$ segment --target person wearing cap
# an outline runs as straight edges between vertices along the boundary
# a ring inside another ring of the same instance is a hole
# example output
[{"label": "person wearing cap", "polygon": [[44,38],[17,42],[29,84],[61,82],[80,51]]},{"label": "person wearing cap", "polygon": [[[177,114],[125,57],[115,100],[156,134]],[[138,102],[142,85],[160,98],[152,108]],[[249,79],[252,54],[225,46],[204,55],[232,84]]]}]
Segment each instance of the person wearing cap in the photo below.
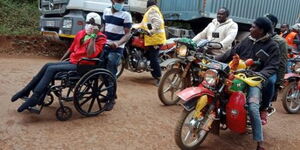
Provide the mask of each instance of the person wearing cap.
[{"label": "person wearing cap", "polygon": [[264,15],[272,22],[272,29],[270,33],[271,37],[277,44],[279,48],[279,67],[277,73],[274,74],[270,77],[268,79],[265,84],[264,88],[262,90],[264,94],[262,96],[262,100],[260,109],[260,113],[263,126],[267,123],[267,113],[268,115],[267,109],[274,98],[276,98],[278,88],[283,81],[286,70],[287,63],[288,47],[284,38],[283,38],[274,32],[274,30],[278,22],[278,18],[275,16],[271,14],[266,14],[268,15]]},{"label": "person wearing cap", "polygon": [[232,44],[236,37],[238,32],[238,25],[233,20],[229,18],[230,13],[228,9],[224,7],[223,7],[218,10],[217,14],[217,18],[212,20],[204,30],[195,36],[192,40],[197,43],[201,40],[206,39],[210,41],[219,42],[221,43],[223,48],[222,49],[212,50],[209,53],[216,56],[224,53],[232,48]]},{"label": "person wearing cap", "polygon": [[[86,21],[85,29],[78,32],[75,37],[73,42],[68,50],[62,59],[66,58],[69,54],[69,61],[63,61],[45,64],[32,80],[21,90],[11,97],[11,101],[13,102],[19,99],[24,97],[28,97],[31,91],[34,93],[19,107],[17,111],[21,112],[30,107],[33,107],[38,104],[40,100],[47,90],[50,83],[54,77],[56,73],[64,71],[76,71],[77,67],[77,64],[81,58],[93,58],[98,57],[102,50],[106,42],[106,37],[103,33],[99,32],[101,24],[101,17],[96,13],[91,13],[87,14]],[[89,64],[89,62],[80,62],[84,64]]]},{"label": "person wearing cap", "polygon": [[[271,39],[270,33],[272,29],[272,24],[270,20],[265,17],[259,17],[254,21],[250,30],[250,36],[246,38],[238,45],[233,49],[228,51],[223,55],[216,56],[216,60],[223,62],[227,62],[231,61],[234,55],[238,54],[241,59],[245,60],[250,58],[255,61],[259,59],[256,55],[257,51],[263,50],[269,55],[268,59],[264,60],[260,60],[260,64],[251,69],[266,80],[278,71],[279,61],[279,49],[276,42]],[[257,143],[257,150],[263,150],[263,130],[260,115],[260,104],[262,97],[262,91],[260,87],[248,87],[247,97],[248,111],[250,117],[252,128],[253,134],[253,138]]]}]

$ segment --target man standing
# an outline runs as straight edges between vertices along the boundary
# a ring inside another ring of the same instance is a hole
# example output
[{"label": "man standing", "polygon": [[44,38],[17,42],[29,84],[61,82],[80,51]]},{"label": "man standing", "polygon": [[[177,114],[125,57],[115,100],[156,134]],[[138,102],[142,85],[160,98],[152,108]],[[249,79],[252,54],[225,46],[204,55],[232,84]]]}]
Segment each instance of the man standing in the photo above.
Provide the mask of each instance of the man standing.
[{"label": "man standing", "polygon": [[[103,13],[103,16],[104,26],[102,30],[107,37],[108,43],[107,43],[110,47],[106,47],[103,53],[102,54],[101,59],[104,60],[104,64],[107,69],[113,74],[116,75],[117,71],[117,68],[122,56],[125,45],[125,43],[129,40],[132,23],[132,18],[129,12],[123,11],[124,0],[111,0],[112,4],[112,8],[106,8]],[[107,112],[108,111],[112,110],[113,107],[115,103],[114,98],[112,98],[113,100],[108,103],[108,107],[106,107]]]},{"label": "man standing", "polygon": [[213,50],[212,49],[211,54],[216,55],[224,54],[226,51],[232,48],[232,43],[236,37],[238,30],[238,26],[233,20],[228,18],[230,14],[229,10],[227,8],[223,7],[218,10],[217,15],[217,19],[213,19],[211,23],[201,32],[192,39],[197,43],[202,39],[206,39],[210,41],[219,42],[222,44],[223,48],[220,50]]},{"label": "man standing", "polygon": [[[159,47],[165,43],[166,41],[165,29],[163,16],[157,6],[157,1],[155,0],[148,0],[147,3],[147,10],[145,14],[141,23],[141,28],[145,29],[145,30],[149,31],[149,36],[147,35],[144,36],[145,44],[148,48],[148,49],[145,55],[150,62],[151,69],[153,69],[153,71],[151,71],[152,76],[157,80],[156,84],[158,84],[160,80],[161,74],[161,69],[159,63],[158,56],[159,58]],[[151,28],[149,30],[148,26],[149,27]]]},{"label": "man standing", "polygon": [[[261,63],[253,68],[253,71],[257,72],[261,76],[266,79],[270,77],[278,71],[279,61],[279,49],[276,42],[271,39],[270,33],[272,29],[271,21],[265,17],[260,17],[255,20],[250,29],[250,36],[242,41],[237,47],[231,50],[227,51],[224,55],[220,55],[215,58],[222,62],[229,62],[232,58],[233,55],[238,54],[241,59],[245,60],[251,58],[255,61],[259,59],[255,54],[259,51],[263,50],[269,55],[268,59],[264,60],[260,60]],[[257,150],[264,150],[262,145],[263,141],[263,130],[261,122],[259,107],[260,109],[260,102],[262,98],[262,91],[260,87],[248,87],[247,97],[248,111],[251,122],[253,133],[253,138],[257,143]]]}]

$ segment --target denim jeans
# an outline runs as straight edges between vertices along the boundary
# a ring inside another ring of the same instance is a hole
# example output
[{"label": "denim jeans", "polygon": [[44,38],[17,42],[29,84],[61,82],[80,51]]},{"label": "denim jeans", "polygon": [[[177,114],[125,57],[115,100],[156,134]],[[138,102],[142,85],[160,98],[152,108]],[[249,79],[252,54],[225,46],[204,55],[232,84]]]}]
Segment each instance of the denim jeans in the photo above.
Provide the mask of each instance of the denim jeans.
[{"label": "denim jeans", "polygon": [[124,50],[122,48],[118,48],[114,50],[108,47],[105,47],[104,50],[101,55],[100,58],[102,62],[101,62],[104,67],[105,68],[110,71],[113,75],[116,75],[117,71],[117,69],[118,65],[121,60],[122,56],[122,53],[120,53]]},{"label": "denim jeans", "polygon": [[77,67],[77,65],[76,64],[72,64],[69,62],[58,62],[54,63],[48,63],[43,66],[43,67],[33,79],[30,83],[34,84],[34,92],[36,93],[43,94],[46,90],[49,85],[53,79],[56,73],[64,71],[76,71]]},{"label": "denim jeans", "polygon": [[[118,48],[114,50],[106,46],[100,57],[101,63],[102,63],[101,65],[108,70],[116,77],[117,72],[117,68],[120,61],[121,61],[123,49],[122,48]],[[108,92],[107,95],[110,101],[113,102],[114,102],[115,98],[113,95],[115,95],[114,90],[115,89],[109,88],[107,92]],[[106,82],[105,81],[105,85],[108,87],[110,83]]]},{"label": "denim jeans", "polygon": [[151,73],[152,77],[156,78],[160,78],[161,76],[161,70],[159,61],[158,56],[159,58],[159,49],[156,49],[152,46],[151,45],[145,54],[146,58],[150,61],[150,65],[153,70],[152,72],[151,70]]},{"label": "denim jeans", "polygon": [[268,78],[268,79],[262,90],[262,97],[261,108],[259,109],[264,110],[269,107],[270,103],[273,99],[275,94],[275,86],[277,79],[277,75],[275,74]]},{"label": "denim jeans", "polygon": [[263,131],[261,121],[259,108],[260,108],[261,93],[261,89],[257,87],[249,87],[248,90],[247,101],[248,107],[248,111],[251,122],[253,134],[253,139],[258,142],[264,141],[263,140]]}]

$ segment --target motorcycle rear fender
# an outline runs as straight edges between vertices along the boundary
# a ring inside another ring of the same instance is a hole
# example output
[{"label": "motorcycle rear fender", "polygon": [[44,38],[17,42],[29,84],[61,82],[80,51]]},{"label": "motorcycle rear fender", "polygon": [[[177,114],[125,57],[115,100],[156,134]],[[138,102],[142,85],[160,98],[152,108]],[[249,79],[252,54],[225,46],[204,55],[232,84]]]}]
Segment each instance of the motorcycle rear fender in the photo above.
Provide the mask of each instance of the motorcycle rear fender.
[{"label": "motorcycle rear fender", "polygon": [[286,80],[290,81],[291,80],[296,80],[294,79],[299,80],[300,79],[300,75],[295,73],[287,73],[286,75],[285,73],[284,80]]},{"label": "motorcycle rear fender", "polygon": [[184,63],[185,64],[184,60],[183,60],[179,58],[172,58],[168,59],[161,63],[160,64],[161,67],[165,68],[171,65],[173,65],[179,63]]}]

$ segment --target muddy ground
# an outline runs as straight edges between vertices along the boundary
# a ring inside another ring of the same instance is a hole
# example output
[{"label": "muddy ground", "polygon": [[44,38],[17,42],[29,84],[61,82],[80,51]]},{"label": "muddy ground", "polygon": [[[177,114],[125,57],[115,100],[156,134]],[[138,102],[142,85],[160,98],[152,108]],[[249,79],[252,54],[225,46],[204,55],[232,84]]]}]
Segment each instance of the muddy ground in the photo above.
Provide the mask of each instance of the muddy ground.
[{"label": "muddy ground", "polygon": [[[32,114],[28,112],[19,113],[15,110],[23,102],[19,101],[11,103],[10,98],[16,91],[20,90],[45,63],[59,60],[57,58],[38,56],[33,57],[36,53],[29,52],[22,55],[7,54],[3,52],[3,46],[0,54],[0,140],[0,150],[27,150],[50,149],[89,149],[118,150],[125,149],[132,150],[137,149],[154,150],[174,150],[178,149],[174,140],[174,133],[175,125],[182,110],[180,106],[165,107],[160,102],[157,95],[157,87],[154,86],[154,80],[152,80],[149,73],[138,74],[125,71],[118,81],[118,97],[116,106],[112,111],[104,113],[96,117],[85,118],[80,115],[74,108],[72,103],[67,104],[73,109],[73,116],[70,120],[65,122],[57,121],[55,117],[55,112],[59,105],[57,101],[50,107],[43,110],[40,115]],[[300,114],[292,115],[286,114],[282,107],[280,99],[274,104],[278,111],[269,119],[269,123],[264,127],[265,141],[265,145],[268,150],[295,150],[300,148]],[[251,135],[243,135],[235,134],[229,131],[222,131],[220,136],[209,135],[207,139],[199,149],[208,150],[255,150],[255,145]],[[7,45],[15,51],[14,46]],[[1,45],[4,45],[1,40]]]}]

